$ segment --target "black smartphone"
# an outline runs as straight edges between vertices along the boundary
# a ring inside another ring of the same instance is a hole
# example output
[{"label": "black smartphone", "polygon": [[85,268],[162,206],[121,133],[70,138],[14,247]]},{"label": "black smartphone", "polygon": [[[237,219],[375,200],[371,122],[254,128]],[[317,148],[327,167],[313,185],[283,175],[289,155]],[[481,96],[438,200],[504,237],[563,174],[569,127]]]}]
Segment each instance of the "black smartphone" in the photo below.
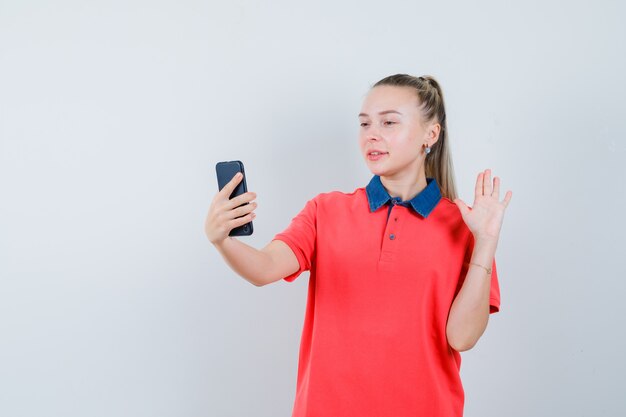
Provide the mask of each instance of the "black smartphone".
[{"label": "black smartphone", "polygon": [[[231,199],[247,192],[246,176],[245,175],[243,163],[238,160],[233,161],[224,161],[216,163],[216,171],[219,191],[221,191],[224,186],[229,182],[230,182],[237,172],[241,172],[244,175],[242,179],[235,188],[229,197]],[[234,228],[229,232],[229,236],[250,236],[253,232],[253,225],[251,220],[250,222]],[[246,202],[239,207],[250,203]]]}]

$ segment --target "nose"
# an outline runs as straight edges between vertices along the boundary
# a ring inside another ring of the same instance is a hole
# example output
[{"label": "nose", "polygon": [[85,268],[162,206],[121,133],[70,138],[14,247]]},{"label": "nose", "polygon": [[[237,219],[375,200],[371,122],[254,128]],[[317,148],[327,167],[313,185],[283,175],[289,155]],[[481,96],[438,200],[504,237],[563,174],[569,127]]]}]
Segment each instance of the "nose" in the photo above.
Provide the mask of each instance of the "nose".
[{"label": "nose", "polygon": [[368,134],[367,141],[370,142],[380,141],[380,137],[377,135]]},{"label": "nose", "polygon": [[375,141],[380,140],[380,135],[377,128],[374,128],[372,125],[367,133],[367,140],[370,141]]}]

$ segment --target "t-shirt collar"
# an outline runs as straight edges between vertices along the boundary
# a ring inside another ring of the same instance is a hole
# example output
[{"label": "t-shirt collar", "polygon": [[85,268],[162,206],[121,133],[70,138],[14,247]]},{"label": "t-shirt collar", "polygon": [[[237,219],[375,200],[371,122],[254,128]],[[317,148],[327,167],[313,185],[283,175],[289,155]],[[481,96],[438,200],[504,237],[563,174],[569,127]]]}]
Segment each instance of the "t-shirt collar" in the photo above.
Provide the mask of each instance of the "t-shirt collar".
[{"label": "t-shirt collar", "polygon": [[[410,200],[408,202],[415,211],[424,217],[427,217],[441,199],[441,193],[435,178],[426,177],[427,185],[423,190]],[[366,193],[368,200],[370,212],[376,211],[386,203],[392,199],[384,187],[378,175],[374,175],[366,187]],[[396,197],[396,201],[400,200]]]}]

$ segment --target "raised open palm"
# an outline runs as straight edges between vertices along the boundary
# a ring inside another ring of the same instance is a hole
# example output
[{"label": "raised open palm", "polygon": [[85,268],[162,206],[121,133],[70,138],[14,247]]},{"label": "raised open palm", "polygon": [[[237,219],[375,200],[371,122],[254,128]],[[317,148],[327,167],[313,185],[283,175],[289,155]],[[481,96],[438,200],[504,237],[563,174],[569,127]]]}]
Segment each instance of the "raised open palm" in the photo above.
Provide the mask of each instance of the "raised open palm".
[{"label": "raised open palm", "polygon": [[484,171],[479,173],[476,181],[474,202],[471,208],[466,205],[461,199],[457,198],[453,201],[459,208],[464,221],[473,234],[475,238],[479,238],[498,239],[503,220],[505,210],[510,202],[512,195],[512,191],[507,191],[503,201],[499,201],[500,181],[499,177],[494,177],[492,185],[490,168]]}]

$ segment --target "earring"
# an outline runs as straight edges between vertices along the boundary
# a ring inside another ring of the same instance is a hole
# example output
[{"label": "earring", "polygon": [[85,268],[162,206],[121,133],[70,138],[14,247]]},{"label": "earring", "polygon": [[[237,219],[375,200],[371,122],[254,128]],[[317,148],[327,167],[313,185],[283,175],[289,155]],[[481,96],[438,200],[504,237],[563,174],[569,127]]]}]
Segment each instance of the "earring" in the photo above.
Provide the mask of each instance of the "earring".
[{"label": "earring", "polygon": [[430,153],[431,149],[431,147],[427,146],[426,145],[425,152],[427,155]]}]

